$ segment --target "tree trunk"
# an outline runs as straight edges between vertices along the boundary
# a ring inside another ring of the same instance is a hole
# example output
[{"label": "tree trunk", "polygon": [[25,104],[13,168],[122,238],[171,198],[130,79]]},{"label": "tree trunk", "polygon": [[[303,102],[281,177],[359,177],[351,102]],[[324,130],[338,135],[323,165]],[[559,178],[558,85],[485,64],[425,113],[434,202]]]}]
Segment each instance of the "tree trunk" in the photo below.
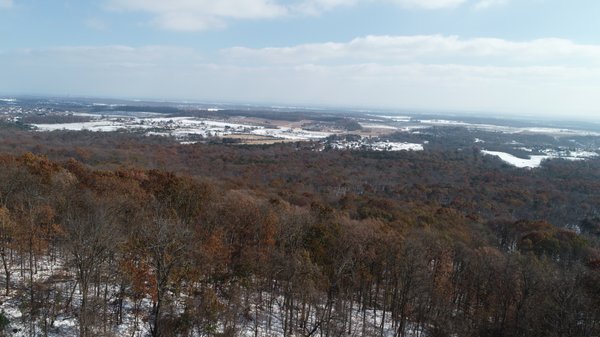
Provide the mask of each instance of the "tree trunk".
[{"label": "tree trunk", "polygon": [[6,249],[7,248],[3,247],[0,251],[0,256],[2,260],[3,267],[5,274],[5,278],[6,282],[5,287],[5,296],[9,296],[10,288],[10,282],[11,272],[9,267],[8,264],[6,253]]}]

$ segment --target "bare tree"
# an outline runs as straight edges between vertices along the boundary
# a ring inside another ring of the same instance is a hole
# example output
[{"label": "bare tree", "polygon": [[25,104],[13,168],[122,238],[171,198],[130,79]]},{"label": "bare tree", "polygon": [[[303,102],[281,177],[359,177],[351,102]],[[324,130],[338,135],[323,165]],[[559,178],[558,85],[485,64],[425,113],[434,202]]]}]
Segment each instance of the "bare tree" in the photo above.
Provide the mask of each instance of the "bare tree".
[{"label": "bare tree", "polygon": [[167,211],[155,210],[154,215],[138,228],[138,249],[142,256],[146,258],[151,270],[152,280],[149,280],[153,286],[152,293],[153,304],[151,309],[150,330],[153,337],[165,336],[165,332],[162,327],[163,312],[172,277],[175,273],[176,269],[184,265],[185,257],[188,252],[188,242],[191,235],[178,218]]},{"label": "bare tree", "polygon": [[66,245],[71,257],[71,262],[76,272],[76,277],[82,297],[79,312],[80,336],[85,337],[93,335],[91,328],[94,313],[89,306],[89,290],[94,278],[110,256],[110,252],[115,245],[115,228],[113,222],[113,215],[108,204],[95,197],[91,192],[74,195],[67,211],[65,222],[66,236]]}]

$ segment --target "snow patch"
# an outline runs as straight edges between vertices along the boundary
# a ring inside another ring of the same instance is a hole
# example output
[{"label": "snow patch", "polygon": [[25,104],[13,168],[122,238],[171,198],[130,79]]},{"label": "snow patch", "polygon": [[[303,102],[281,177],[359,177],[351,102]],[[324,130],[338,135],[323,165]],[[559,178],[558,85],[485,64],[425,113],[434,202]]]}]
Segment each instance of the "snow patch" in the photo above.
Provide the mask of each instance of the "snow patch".
[{"label": "snow patch", "polygon": [[371,123],[359,123],[363,128],[376,129],[385,129],[396,130],[397,128],[393,126],[383,124]]},{"label": "snow patch", "polygon": [[411,121],[411,117],[409,116],[391,115],[377,115],[377,117],[385,118],[388,119],[392,120],[396,122],[409,122]]},{"label": "snow patch", "polygon": [[503,152],[482,150],[482,153],[499,157],[501,160],[519,168],[535,168],[540,166],[542,161],[553,157],[546,155],[536,155],[532,156],[528,159],[519,158],[507,153]]},{"label": "snow patch", "polygon": [[333,149],[342,150],[361,150],[384,151],[423,151],[424,149],[422,144],[399,142],[390,142],[380,141],[374,142],[352,141],[348,142],[344,141],[338,141],[329,144]]},{"label": "snow patch", "polygon": [[315,131],[309,131],[296,128],[282,127],[277,129],[261,128],[255,129],[250,132],[255,135],[266,136],[276,138],[301,141],[302,140],[313,140],[322,139],[328,137],[332,135],[332,133]]},{"label": "snow patch", "polygon": [[558,158],[567,160],[576,161],[583,160],[598,156],[598,153],[589,151],[579,150],[565,150],[561,151],[553,150],[543,150],[544,155],[530,155],[528,159],[519,158],[508,153],[496,151],[481,150],[483,154],[489,155],[493,155],[498,157],[502,160],[516,167],[523,168],[535,168],[540,166],[543,160],[548,159],[554,159]]}]

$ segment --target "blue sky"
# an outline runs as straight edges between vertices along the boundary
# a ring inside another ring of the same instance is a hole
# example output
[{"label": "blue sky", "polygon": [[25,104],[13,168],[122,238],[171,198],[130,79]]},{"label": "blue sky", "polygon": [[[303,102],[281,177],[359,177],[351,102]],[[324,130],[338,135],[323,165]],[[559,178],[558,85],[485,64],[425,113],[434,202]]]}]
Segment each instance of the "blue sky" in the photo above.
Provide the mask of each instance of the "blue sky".
[{"label": "blue sky", "polygon": [[188,0],[0,0],[0,92],[6,95],[35,94],[289,104],[455,111],[592,118],[600,117],[600,21],[600,2],[589,0]]}]

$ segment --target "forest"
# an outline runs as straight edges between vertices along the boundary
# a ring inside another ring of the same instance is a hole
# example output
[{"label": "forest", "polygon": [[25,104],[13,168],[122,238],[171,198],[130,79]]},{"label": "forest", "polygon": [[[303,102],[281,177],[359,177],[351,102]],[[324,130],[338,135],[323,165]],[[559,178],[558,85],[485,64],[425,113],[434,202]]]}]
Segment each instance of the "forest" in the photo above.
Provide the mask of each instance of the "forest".
[{"label": "forest", "polygon": [[67,132],[32,133],[4,126],[0,135],[0,240],[2,302],[18,302],[19,318],[0,312],[0,324],[5,335],[52,336],[61,330],[57,323],[69,317],[75,324],[72,331],[78,336],[368,336],[493,337],[512,336],[588,337],[600,335],[600,160],[573,161],[552,160],[535,169],[517,169],[475,148],[388,152],[317,150],[311,142],[253,146],[218,144],[180,145],[166,138],[117,133]]}]

